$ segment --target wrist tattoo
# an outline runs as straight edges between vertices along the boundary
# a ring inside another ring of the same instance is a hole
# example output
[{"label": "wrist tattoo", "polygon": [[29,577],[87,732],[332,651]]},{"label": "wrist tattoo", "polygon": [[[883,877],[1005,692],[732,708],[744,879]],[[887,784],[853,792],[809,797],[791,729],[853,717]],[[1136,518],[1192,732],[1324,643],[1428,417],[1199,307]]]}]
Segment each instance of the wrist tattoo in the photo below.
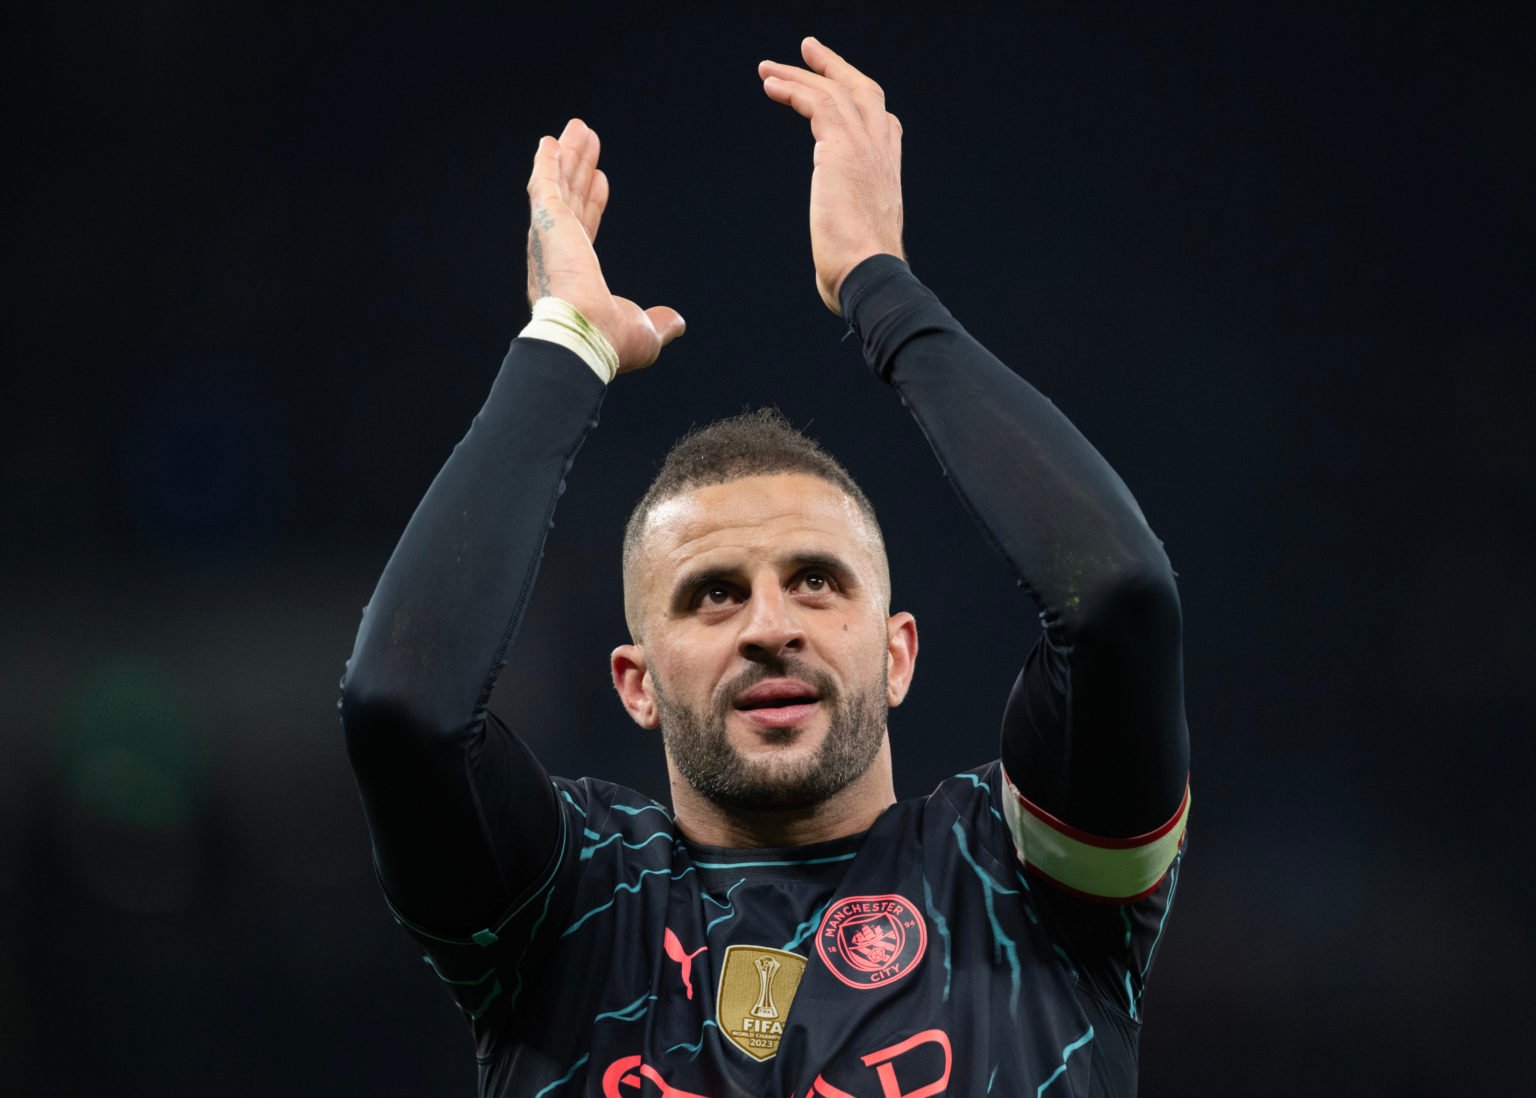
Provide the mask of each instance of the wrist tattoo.
[{"label": "wrist tattoo", "polygon": [[550,296],[549,282],[544,262],[541,230],[547,231],[554,227],[554,218],[542,207],[535,207],[532,213],[533,224],[530,239],[531,274],[538,289],[539,296]]}]

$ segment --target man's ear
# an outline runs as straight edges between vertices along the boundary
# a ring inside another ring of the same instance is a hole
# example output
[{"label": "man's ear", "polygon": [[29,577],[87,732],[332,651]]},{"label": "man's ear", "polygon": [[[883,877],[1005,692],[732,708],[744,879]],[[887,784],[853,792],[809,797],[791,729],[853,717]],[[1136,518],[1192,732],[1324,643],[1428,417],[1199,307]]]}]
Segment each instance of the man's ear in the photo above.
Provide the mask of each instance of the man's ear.
[{"label": "man's ear", "polygon": [[914,615],[904,611],[890,616],[887,623],[888,639],[888,670],[887,705],[893,708],[900,705],[909,690],[914,673],[918,650],[918,638]]},{"label": "man's ear", "polygon": [[661,724],[642,645],[626,644],[615,648],[610,656],[612,681],[624,707],[636,724],[645,729],[655,729]]}]

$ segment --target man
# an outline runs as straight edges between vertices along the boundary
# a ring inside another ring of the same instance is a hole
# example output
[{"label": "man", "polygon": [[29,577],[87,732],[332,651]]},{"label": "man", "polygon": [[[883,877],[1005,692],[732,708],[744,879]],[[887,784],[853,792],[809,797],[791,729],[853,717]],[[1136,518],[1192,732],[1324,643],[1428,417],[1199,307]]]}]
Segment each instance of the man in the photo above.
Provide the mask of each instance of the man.
[{"label": "man", "polygon": [[612,653],[612,683],[636,723],[663,732],[673,809],[603,781],[552,779],[485,703],[524,608],[562,481],[613,377],[651,364],[684,326],[674,309],[640,306],[608,291],[592,246],[609,192],[596,134],[577,120],[539,145],[530,182],[529,293],[535,317],[512,347],[482,411],[423,499],[371,599],[343,685],[342,713],[387,898],[473,1024],[483,1095],[922,1097],[932,1095],[1132,1094],[1144,980],[1175,888],[1188,802],[1177,597],[1167,560],[1123,483],[1052,405],[978,345],[908,270],[901,251],[900,128],[876,83],[810,37],[800,66],[762,62],[764,93],[809,118],[816,143],[809,218],[819,294],[860,335],[870,367],[902,394],[964,501],[1038,606],[1046,628],[1004,709],[1001,760],[946,781],[927,799],[895,802],[885,712],[902,701],[914,673],[918,638],[911,614],[891,613],[883,538],[867,500],[838,463],[771,413],[738,417],[684,438],[630,518],[623,552],[629,642]]}]

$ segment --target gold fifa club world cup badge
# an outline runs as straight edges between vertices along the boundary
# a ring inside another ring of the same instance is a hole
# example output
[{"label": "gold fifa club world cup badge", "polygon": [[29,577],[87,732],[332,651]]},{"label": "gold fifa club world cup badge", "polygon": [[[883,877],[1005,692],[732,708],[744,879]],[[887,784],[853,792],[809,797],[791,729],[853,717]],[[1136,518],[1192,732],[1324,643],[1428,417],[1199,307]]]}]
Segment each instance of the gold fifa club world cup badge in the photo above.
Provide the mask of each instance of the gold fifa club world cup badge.
[{"label": "gold fifa club world cup badge", "polygon": [[716,1010],[717,1026],[735,1046],[758,1061],[765,1061],[773,1057],[778,1050],[790,1008],[808,961],[800,955],[782,950],[752,945],[732,945],[727,948],[718,986]]}]

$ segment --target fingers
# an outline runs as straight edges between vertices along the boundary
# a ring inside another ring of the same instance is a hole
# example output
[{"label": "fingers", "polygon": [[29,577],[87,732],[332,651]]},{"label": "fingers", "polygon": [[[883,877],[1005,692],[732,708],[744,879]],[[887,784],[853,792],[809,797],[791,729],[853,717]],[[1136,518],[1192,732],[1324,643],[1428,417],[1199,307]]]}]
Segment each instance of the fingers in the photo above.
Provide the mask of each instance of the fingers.
[{"label": "fingers", "polygon": [[594,242],[609,198],[609,185],[606,173],[595,169],[585,209],[582,215],[582,222],[589,239]]},{"label": "fingers", "polygon": [[537,206],[542,202],[563,201],[561,194],[561,152],[559,144],[555,139],[546,136],[540,138],[527,188],[532,206]]},{"label": "fingers", "polygon": [[825,83],[819,85],[771,75],[764,79],[764,90],[769,98],[792,107],[796,112],[811,122],[811,132],[818,142],[836,139],[841,134],[846,135],[848,127],[855,126],[877,140],[885,140],[891,127],[900,127],[895,117],[883,109],[883,101],[879,106],[867,101],[862,105],[845,90]]},{"label": "fingers", "polygon": [[601,151],[601,142],[598,134],[579,119],[571,119],[562,135],[561,144],[572,151],[572,165],[566,181],[571,204],[591,241],[595,239],[609,195],[609,183],[606,174],[596,167]]},{"label": "fingers", "polygon": [[810,35],[802,40],[802,55],[807,64],[817,73],[847,87],[854,92],[864,91],[879,97],[883,101],[883,92],[877,83],[848,62],[838,54]]},{"label": "fingers", "polygon": [[579,119],[573,118],[568,122],[559,139],[563,151],[562,162],[567,201],[579,217],[583,217],[593,174],[600,151],[599,136]]},{"label": "fingers", "polygon": [[860,117],[867,121],[878,119],[885,112],[885,95],[881,86],[811,36],[802,41],[802,53],[810,69],[767,60],[760,63],[758,69],[767,93],[777,101],[789,104],[805,117],[812,117],[807,108],[823,101],[844,102]]},{"label": "fingers", "polygon": [[596,167],[601,150],[600,136],[580,119],[574,118],[569,120],[558,138],[541,137],[528,187],[531,203],[536,207],[561,203],[575,213],[590,241],[595,239],[609,196],[609,184],[606,174]]},{"label": "fingers", "polygon": [[[814,119],[818,108],[825,106],[832,110],[836,110],[835,102],[828,93],[784,76],[774,74],[765,76],[763,85],[765,93],[773,100],[790,106],[806,119]],[[775,63],[764,61],[761,66],[769,66]]]}]

